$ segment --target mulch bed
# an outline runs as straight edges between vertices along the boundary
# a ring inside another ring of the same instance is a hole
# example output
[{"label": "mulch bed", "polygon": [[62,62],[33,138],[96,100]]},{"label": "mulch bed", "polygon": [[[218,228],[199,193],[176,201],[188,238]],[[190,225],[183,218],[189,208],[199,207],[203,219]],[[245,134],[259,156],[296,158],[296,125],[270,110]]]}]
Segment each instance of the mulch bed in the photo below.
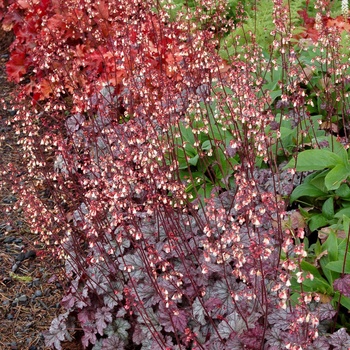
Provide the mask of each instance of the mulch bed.
[{"label": "mulch bed", "polygon": [[[12,192],[10,180],[4,173],[8,167],[7,164],[12,163],[21,171],[24,166],[21,161],[21,151],[17,143],[17,136],[12,128],[8,123],[15,114],[12,104],[14,85],[6,81],[5,65],[8,58],[8,47],[12,40],[11,33],[7,33],[0,30],[0,102],[0,153],[0,267],[0,350],[8,350],[21,349],[37,350],[46,349],[42,333],[50,327],[52,319],[62,312],[60,305],[60,301],[63,295],[63,289],[57,276],[62,276],[63,270],[62,265],[49,256],[40,256],[36,253],[46,247],[34,244],[38,239],[37,235],[31,233],[20,210],[14,210],[13,205],[17,201],[16,194]],[[82,349],[77,342],[63,345],[63,349]]]}]

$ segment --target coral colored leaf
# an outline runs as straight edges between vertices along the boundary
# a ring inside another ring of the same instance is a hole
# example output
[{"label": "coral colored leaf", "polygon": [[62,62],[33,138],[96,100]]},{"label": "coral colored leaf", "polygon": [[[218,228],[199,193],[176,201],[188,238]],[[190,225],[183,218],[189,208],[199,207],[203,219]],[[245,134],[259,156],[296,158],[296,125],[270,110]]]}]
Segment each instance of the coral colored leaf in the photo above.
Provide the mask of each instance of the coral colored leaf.
[{"label": "coral colored leaf", "polygon": [[350,24],[348,20],[345,20],[343,16],[339,16],[334,19],[331,19],[331,18],[327,20],[326,25],[328,27],[334,27],[340,31],[344,31],[350,32]]},{"label": "coral colored leaf", "polygon": [[[21,9],[27,9],[31,7],[32,6],[32,2],[27,0],[17,0],[17,4],[19,5]],[[35,1],[34,2],[35,4]]]},{"label": "coral colored leaf", "polygon": [[52,84],[46,79],[44,79],[40,82],[38,90],[39,94],[39,100],[41,100],[49,98],[51,93],[52,93]]}]

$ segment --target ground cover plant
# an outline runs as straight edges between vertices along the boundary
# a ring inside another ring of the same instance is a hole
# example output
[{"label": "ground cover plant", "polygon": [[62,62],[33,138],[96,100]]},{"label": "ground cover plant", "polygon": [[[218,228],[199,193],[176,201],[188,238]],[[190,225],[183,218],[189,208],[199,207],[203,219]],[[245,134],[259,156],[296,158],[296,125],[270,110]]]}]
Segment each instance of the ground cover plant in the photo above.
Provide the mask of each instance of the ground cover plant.
[{"label": "ground cover plant", "polygon": [[[47,345],[60,350],[62,341],[71,339],[75,330],[81,330],[83,347],[94,349],[344,349],[350,346],[349,325],[346,320],[349,307],[349,174],[348,139],[349,95],[348,8],[340,3],[334,6],[326,1],[256,1],[251,7],[238,1],[131,1],[124,0],[84,1],[14,0],[9,2],[2,26],[16,35],[7,69],[9,78],[18,84],[18,111],[12,122],[18,127],[28,172],[13,178],[14,188],[23,197],[17,204],[23,208],[32,230],[65,265],[66,293],[61,303],[67,311],[53,321],[45,336]],[[263,16],[263,28],[259,23],[259,13]]]}]

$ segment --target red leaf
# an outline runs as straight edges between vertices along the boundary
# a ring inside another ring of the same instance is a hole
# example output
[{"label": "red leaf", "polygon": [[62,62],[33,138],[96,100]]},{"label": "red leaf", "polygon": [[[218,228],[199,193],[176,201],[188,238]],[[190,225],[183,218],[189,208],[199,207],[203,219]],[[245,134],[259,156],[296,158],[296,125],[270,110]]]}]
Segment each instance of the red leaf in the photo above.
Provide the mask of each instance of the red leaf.
[{"label": "red leaf", "polygon": [[62,29],[67,25],[63,22],[64,16],[60,14],[56,14],[54,15],[48,19],[47,24],[47,29],[48,27],[51,31],[52,30]]},{"label": "red leaf", "polygon": [[15,4],[12,4],[7,10],[2,21],[2,27],[4,31],[11,31],[14,27],[18,26],[22,21],[23,23],[23,19],[22,17],[17,10],[17,6],[16,8]]},{"label": "red leaf", "polygon": [[96,7],[97,10],[101,16],[102,19],[108,20],[109,16],[109,14],[108,5],[103,1],[98,1]]},{"label": "red leaf", "polygon": [[10,59],[8,63],[6,65],[6,70],[9,80],[19,83],[21,78],[26,72],[27,69],[26,64],[26,56],[25,52],[18,52],[12,54]]}]

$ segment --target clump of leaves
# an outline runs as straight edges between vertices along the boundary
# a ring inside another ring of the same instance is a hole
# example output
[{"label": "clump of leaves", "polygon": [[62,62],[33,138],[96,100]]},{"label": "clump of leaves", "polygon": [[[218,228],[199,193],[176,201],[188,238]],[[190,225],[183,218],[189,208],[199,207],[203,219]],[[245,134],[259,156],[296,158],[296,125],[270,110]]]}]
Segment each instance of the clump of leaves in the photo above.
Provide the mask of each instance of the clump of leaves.
[{"label": "clump of leaves", "polygon": [[323,147],[319,149],[311,149],[300,152],[295,160],[293,159],[288,163],[287,167],[292,167],[299,171],[314,171],[304,179],[303,183],[295,188],[290,197],[290,203],[299,202],[309,225],[311,231],[330,225],[336,224],[345,215],[349,216],[350,189],[348,181],[350,176],[349,159],[349,153],[342,144],[333,137],[328,137],[319,142]]}]

